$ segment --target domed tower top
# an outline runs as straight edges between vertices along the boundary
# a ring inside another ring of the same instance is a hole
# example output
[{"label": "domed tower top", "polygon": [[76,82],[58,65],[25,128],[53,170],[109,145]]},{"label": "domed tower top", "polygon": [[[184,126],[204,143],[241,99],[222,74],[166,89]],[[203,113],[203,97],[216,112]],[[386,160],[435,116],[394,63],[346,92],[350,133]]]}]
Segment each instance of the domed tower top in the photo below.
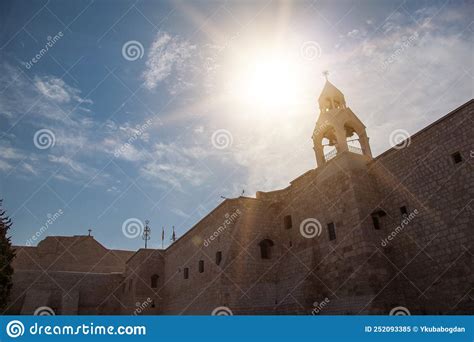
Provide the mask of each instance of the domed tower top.
[{"label": "domed tower top", "polygon": [[336,87],[332,83],[328,81],[328,73],[326,70],[323,74],[326,78],[326,82],[324,87],[320,95],[318,100],[321,113],[322,112],[326,112],[335,109],[346,108],[345,98],[343,93]]},{"label": "domed tower top", "polygon": [[365,126],[346,104],[344,94],[327,79],[328,72],[322,73],[326,78],[326,82],[318,100],[320,109],[320,113],[312,136],[317,163],[319,167],[323,166],[326,162],[340,154],[350,153],[363,155],[368,159],[373,159]]}]

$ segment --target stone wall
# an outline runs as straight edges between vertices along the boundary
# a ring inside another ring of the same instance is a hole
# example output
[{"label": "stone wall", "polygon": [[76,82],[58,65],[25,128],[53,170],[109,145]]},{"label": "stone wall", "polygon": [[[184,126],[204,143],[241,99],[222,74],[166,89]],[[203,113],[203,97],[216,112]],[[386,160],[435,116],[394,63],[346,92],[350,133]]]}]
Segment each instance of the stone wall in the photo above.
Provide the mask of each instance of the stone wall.
[{"label": "stone wall", "polygon": [[[256,198],[243,197],[225,200],[177,241],[165,250],[141,249],[136,252],[108,250],[90,237],[48,237],[36,247],[17,247],[13,290],[8,313],[31,314],[37,306],[50,306],[60,314],[211,314],[215,308],[226,307],[236,314],[387,314],[392,307],[403,306],[416,314],[463,314],[474,310],[470,294],[474,280],[472,253],[474,175],[472,171],[473,125],[474,101],[469,102],[412,137],[407,148],[395,147],[374,159],[347,151],[340,153],[324,165],[293,180],[287,188],[271,192],[258,192]],[[269,243],[268,258],[262,258],[261,243]],[[464,160],[455,164],[452,155],[458,151]],[[334,226],[336,239],[330,239],[329,224]],[[402,206],[406,209],[407,218],[401,213]]]},{"label": "stone wall", "polygon": [[134,252],[107,249],[89,236],[57,237],[48,237],[40,242],[37,247],[15,247],[16,256],[13,263],[14,270],[12,291],[6,313],[13,314],[33,314],[36,308],[43,306],[51,307],[57,314],[119,314],[121,306],[118,293],[114,292],[122,284],[127,260]]},{"label": "stone wall", "polygon": [[[473,264],[474,218],[472,203],[474,192],[473,154],[474,138],[474,129],[472,122],[474,115],[474,102],[471,101],[412,137],[409,146],[402,149],[391,149],[372,161],[370,165],[370,173],[376,180],[378,189],[382,193],[381,206],[387,212],[386,225],[388,229],[382,232],[381,239],[401,224],[400,206],[406,206],[409,214],[416,209],[418,214],[384,249],[386,255],[396,267],[396,288],[390,293],[381,293],[380,301],[389,300],[394,304],[400,303],[416,312],[433,314],[444,313],[465,313],[472,312],[472,301],[469,296],[474,280]],[[460,152],[463,161],[455,165],[452,155],[456,152]]]}]

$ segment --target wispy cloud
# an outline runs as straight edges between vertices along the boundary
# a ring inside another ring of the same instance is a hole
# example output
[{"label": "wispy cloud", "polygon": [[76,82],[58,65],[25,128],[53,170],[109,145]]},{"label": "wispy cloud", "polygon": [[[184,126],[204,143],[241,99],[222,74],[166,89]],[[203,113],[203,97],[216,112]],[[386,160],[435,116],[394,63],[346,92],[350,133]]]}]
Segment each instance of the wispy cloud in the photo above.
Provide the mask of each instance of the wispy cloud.
[{"label": "wispy cloud", "polygon": [[[209,171],[199,162],[203,157],[211,155],[203,149],[197,146],[191,147],[180,146],[174,143],[156,143],[151,152],[152,160],[148,160],[140,169],[140,174],[146,178],[152,180],[158,180],[164,183],[172,186],[181,191],[185,185],[197,186],[201,185],[209,175]],[[160,186],[159,182],[157,185]]]},{"label": "wispy cloud", "polygon": [[[314,97],[294,110],[294,116],[275,119],[270,115],[251,127],[226,103],[202,110],[219,113],[219,117],[206,117],[194,130],[199,139],[189,137],[167,142],[158,135],[158,126],[141,133],[133,143],[126,144],[138,131],[135,123],[110,120],[104,124],[94,121],[92,100],[84,98],[80,90],[52,75],[35,76],[32,80],[13,67],[3,65],[0,80],[7,88],[0,102],[0,113],[13,123],[26,113],[25,120],[35,127],[42,123],[50,125],[56,135],[56,147],[45,160],[54,165],[62,165],[64,172],[56,177],[72,181],[93,176],[97,170],[88,157],[113,158],[117,149],[123,147],[116,160],[129,164],[130,169],[159,187],[175,187],[182,190],[189,186],[199,187],[209,179],[210,172],[205,163],[212,161],[231,170],[240,168],[246,179],[239,179],[239,184],[244,184],[248,194],[260,189],[265,190],[286,186],[291,179],[315,166],[310,137],[316,119],[314,101],[318,93],[313,81],[307,92],[314,92]],[[332,70],[331,79],[345,93],[348,104],[367,125],[373,150],[376,155],[389,147],[388,136],[391,130],[402,127],[412,133],[472,96],[472,92],[463,84],[471,77],[465,73],[472,72],[471,58],[472,28],[454,28],[453,21],[459,21],[467,15],[461,11],[448,9],[440,12],[434,6],[418,10],[410,15],[402,11],[392,14],[376,34],[371,35],[376,25],[372,17],[340,34],[336,49],[324,49],[321,58],[308,69],[308,75],[318,75],[322,66]],[[212,49],[210,44],[193,42],[167,32],[159,32],[148,50],[146,66],[141,76],[148,89],[154,91],[161,86],[173,95],[199,84],[205,88],[211,76],[220,71],[219,66],[226,55],[223,47],[218,47],[219,53]],[[204,127],[208,125],[231,130],[235,144],[228,151],[219,151],[208,146],[212,132]],[[13,157],[25,155],[23,151],[10,151],[0,158],[0,170],[11,170]],[[213,80],[213,96],[221,98],[219,82]],[[238,51],[239,39],[232,41]],[[166,130],[181,129],[171,125]],[[36,161],[26,160],[34,167]],[[406,40],[415,36],[407,45]]]},{"label": "wispy cloud", "polygon": [[84,109],[86,112],[90,110],[83,106],[92,104],[92,100],[83,98],[82,99],[80,90],[65,83],[63,80],[53,76],[34,76],[33,79],[26,75],[22,70],[7,63],[0,64],[0,84],[7,85],[0,97],[0,115],[4,115],[8,119],[14,123],[23,120],[34,124],[37,123],[39,118],[51,120],[55,124],[66,124],[72,126],[78,126],[83,124],[84,118],[80,115]]},{"label": "wispy cloud", "polygon": [[185,40],[177,36],[173,36],[165,32],[159,32],[151,46],[147,57],[146,68],[143,75],[147,88],[152,89],[162,82],[172,78],[168,83],[168,88],[171,93],[176,93],[186,88],[191,85],[189,70],[191,66],[189,62],[193,57],[196,51],[196,46]]},{"label": "wispy cloud", "polygon": [[45,77],[41,78],[36,76],[34,80],[34,84],[40,93],[48,98],[60,103],[68,103],[72,101],[81,103],[85,103],[92,104],[92,101],[89,99],[83,99],[80,95],[80,90],[76,88],[72,87],[68,85],[61,79],[54,77]]},{"label": "wispy cloud", "polygon": [[13,166],[9,163],[3,160],[0,160],[0,171],[5,171],[5,172],[9,171],[12,167]]},{"label": "wispy cloud", "polygon": [[[11,170],[20,165],[27,165],[26,160],[34,160],[35,158],[22,151],[19,149],[12,147],[5,141],[0,140],[0,171],[7,173],[11,172]],[[25,171],[31,172],[31,168],[27,167],[22,169]]]}]

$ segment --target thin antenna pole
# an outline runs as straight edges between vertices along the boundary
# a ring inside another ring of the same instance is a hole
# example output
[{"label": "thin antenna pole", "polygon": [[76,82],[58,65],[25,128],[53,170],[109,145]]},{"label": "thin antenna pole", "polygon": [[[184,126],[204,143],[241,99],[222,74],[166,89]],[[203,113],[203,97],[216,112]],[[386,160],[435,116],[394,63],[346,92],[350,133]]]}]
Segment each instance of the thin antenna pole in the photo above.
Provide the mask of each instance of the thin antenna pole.
[{"label": "thin antenna pole", "polygon": [[162,249],[164,249],[164,239],[165,235],[164,230],[164,225],[162,228]]},{"label": "thin antenna pole", "polygon": [[147,249],[147,241],[150,240],[151,236],[151,230],[148,224],[149,224],[149,220],[146,220],[145,222],[145,226],[144,230],[143,235],[142,237],[145,242],[145,249]]}]

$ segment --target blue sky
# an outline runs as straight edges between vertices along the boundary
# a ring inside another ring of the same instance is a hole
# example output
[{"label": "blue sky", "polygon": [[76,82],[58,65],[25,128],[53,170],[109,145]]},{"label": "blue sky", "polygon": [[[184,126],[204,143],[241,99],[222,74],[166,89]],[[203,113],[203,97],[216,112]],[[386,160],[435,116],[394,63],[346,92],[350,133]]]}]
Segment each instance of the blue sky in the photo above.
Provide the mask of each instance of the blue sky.
[{"label": "blue sky", "polygon": [[[141,238],[129,239],[122,232],[122,225],[128,219],[150,220],[152,232],[151,246],[160,246],[161,227],[166,226],[168,243],[172,224],[179,237],[222,201],[221,196],[236,197],[245,189],[245,195],[253,196],[258,189],[266,191],[287,186],[289,181],[316,165],[310,137],[318,115],[316,101],[323,84],[322,70],[330,70],[330,80],[344,92],[347,103],[366,125],[373,153],[377,155],[391,147],[390,133],[400,128],[412,134],[473,97],[473,5],[466,1],[311,1],[285,2],[269,1],[219,2],[91,1],[3,1],[0,5],[0,196],[14,221],[12,231],[13,243],[23,245],[46,224],[40,236],[86,234],[90,226],[97,239],[109,248],[135,249],[143,245]],[[276,56],[283,56],[286,62],[265,74],[272,80],[255,80],[249,71],[260,73]],[[286,95],[269,97],[262,89],[267,86]],[[249,95],[248,75],[257,89]]]}]

